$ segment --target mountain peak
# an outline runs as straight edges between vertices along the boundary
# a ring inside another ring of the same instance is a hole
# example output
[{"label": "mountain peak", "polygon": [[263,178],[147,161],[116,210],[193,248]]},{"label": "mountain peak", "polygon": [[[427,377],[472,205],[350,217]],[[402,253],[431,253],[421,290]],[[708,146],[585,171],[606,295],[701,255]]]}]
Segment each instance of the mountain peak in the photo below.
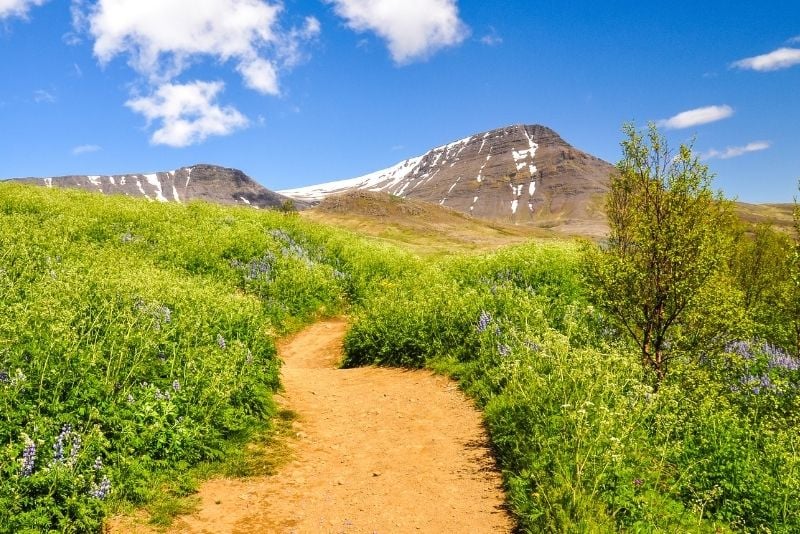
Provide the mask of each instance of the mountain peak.
[{"label": "mountain peak", "polygon": [[385,192],[395,195],[433,202],[481,218],[511,222],[544,225],[568,225],[588,221],[595,223],[604,219],[597,200],[607,193],[610,174],[613,168],[610,164],[573,147],[551,128],[536,124],[516,124],[476,134],[432,149],[422,155],[402,161],[391,167],[360,177],[279,192],[304,201],[317,202],[329,195],[354,189]]}]

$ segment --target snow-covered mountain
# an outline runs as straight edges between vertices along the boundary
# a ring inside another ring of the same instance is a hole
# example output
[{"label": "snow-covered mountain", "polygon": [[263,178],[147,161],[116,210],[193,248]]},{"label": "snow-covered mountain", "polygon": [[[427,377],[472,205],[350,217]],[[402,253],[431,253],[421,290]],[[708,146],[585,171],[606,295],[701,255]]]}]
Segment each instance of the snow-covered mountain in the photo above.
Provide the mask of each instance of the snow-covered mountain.
[{"label": "snow-covered mountain", "polygon": [[571,146],[552,130],[541,125],[515,125],[474,135],[433,149],[422,155],[402,161],[391,167],[364,176],[300,188],[283,190],[278,193],[303,201],[317,202],[330,195],[355,189],[384,192],[403,197],[414,198],[447,206],[480,218],[547,225],[595,224],[603,221],[602,200],[608,190],[609,178],[614,166]]},{"label": "snow-covered mountain", "polygon": [[[121,194],[163,202],[186,202],[196,199],[217,203],[247,205],[257,208],[267,208],[279,206],[289,199],[264,187],[239,170],[204,164],[200,164],[171,171],[139,174],[135,173],[105,176],[96,175],[82,176],[66,176],[50,178],[20,178],[14,180],[49,187],[73,188],[110,194]],[[307,207],[304,202],[294,200],[298,208]]]}]

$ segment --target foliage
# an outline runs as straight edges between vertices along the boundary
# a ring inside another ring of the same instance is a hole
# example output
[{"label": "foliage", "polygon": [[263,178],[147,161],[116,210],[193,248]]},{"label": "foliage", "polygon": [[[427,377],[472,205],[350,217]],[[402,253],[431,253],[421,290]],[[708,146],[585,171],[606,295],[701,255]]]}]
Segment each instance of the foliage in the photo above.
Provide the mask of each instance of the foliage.
[{"label": "foliage", "polygon": [[[658,392],[653,389],[646,369],[632,356],[638,350],[619,335],[614,322],[590,303],[581,277],[582,249],[572,243],[537,243],[479,256],[436,260],[384,283],[362,300],[345,343],[347,365],[377,364],[432,368],[455,377],[484,412],[489,433],[506,482],[509,502],[524,532],[695,532],[756,531],[791,532],[800,528],[800,455],[797,450],[799,372],[795,361],[774,347],[761,344],[727,343],[710,351],[675,359]],[[719,287],[731,284],[726,276],[714,276],[702,288],[703,307],[723,319],[687,314],[682,322],[709,331],[742,315],[734,302],[714,302]],[[742,345],[754,355],[749,361],[736,354]],[[676,337],[691,337],[687,329],[676,331]]]},{"label": "foliage", "polygon": [[345,277],[326,261],[331,254],[316,245],[332,238],[329,232],[284,214],[197,204],[182,206],[0,183],[0,431],[0,532],[50,531],[97,532],[109,502],[142,503],[153,496],[153,487],[200,462],[221,460],[231,444],[267,427],[274,412],[271,394],[280,385],[273,338],[323,314],[341,311],[346,291]]},{"label": "foliage", "polygon": [[624,129],[627,137],[622,143],[623,157],[612,180],[607,206],[611,234],[606,249],[589,254],[588,278],[594,289],[596,303],[607,311],[625,333],[636,342],[644,366],[654,372],[657,385],[666,377],[669,360],[677,353],[669,350],[672,333],[697,303],[695,296],[719,269],[725,257],[730,239],[726,231],[732,221],[730,204],[711,191],[708,170],[692,153],[690,147],[683,144],[675,155],[670,152],[662,135],[651,125],[646,138],[630,124]]}]

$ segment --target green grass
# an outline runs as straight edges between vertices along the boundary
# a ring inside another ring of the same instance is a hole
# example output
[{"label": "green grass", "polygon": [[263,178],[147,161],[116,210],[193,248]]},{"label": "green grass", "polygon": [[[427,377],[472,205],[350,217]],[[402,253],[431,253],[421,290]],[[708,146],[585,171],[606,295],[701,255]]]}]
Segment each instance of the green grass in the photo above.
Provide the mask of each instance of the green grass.
[{"label": "green grass", "polygon": [[[373,364],[431,368],[454,377],[482,410],[504,478],[510,506],[524,532],[797,532],[800,528],[800,372],[772,366],[768,349],[756,343],[679,358],[656,394],[632,347],[591,302],[581,270],[583,244],[549,239],[482,253],[479,243],[465,254],[449,251],[442,240],[403,226],[395,240],[366,238],[294,215],[203,204],[175,205],[2,183],[0,193],[0,532],[98,532],[107,513],[143,509],[160,526],[195,505],[191,495],[203,477],[270,475],[289,458],[292,414],[275,406],[272,397],[279,385],[275,340],[321,317],[347,312],[355,319],[345,341],[346,366]],[[25,448],[36,447],[35,462],[25,471]],[[108,495],[97,493],[105,476],[112,484]],[[752,331],[769,331],[768,323]]]},{"label": "green grass", "polygon": [[[800,481],[798,372],[769,366],[767,355],[751,345],[754,356],[750,359],[723,352],[703,355],[687,354],[676,362],[668,381],[656,394],[635,350],[590,302],[581,275],[582,248],[572,242],[523,245],[487,255],[433,261],[411,276],[389,280],[359,307],[345,342],[346,365],[381,364],[431,368],[454,377],[482,409],[506,484],[510,504],[524,532],[767,532],[793,532],[800,528]],[[775,387],[758,391],[750,380],[768,373]]]},{"label": "green grass", "polygon": [[[181,206],[0,183],[0,384],[0,532],[49,531],[79,532],[99,530],[109,500],[146,505],[154,500],[152,488],[199,464],[223,461],[230,453],[230,443],[243,443],[267,425],[276,412],[271,395],[279,385],[274,339],[321,316],[340,313],[348,299],[357,299],[367,276],[352,279],[345,251],[359,246],[356,239],[330,232],[291,215],[218,207],[200,203]],[[24,449],[35,456],[27,471],[23,467]],[[112,490],[97,492],[107,478]]]}]

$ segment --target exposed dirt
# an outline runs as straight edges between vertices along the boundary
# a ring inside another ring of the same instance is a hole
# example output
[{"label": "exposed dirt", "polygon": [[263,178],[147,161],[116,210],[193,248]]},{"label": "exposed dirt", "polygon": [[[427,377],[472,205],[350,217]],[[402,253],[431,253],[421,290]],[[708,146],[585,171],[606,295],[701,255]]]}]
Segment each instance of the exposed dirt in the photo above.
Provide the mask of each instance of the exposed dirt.
[{"label": "exposed dirt", "polygon": [[201,503],[196,513],[176,519],[173,531],[200,533],[299,533],[314,532],[359,533],[418,532],[510,532],[514,526],[504,507],[504,496],[478,412],[450,380],[427,372],[377,368],[337,369],[346,323],[339,320],[317,323],[281,345],[278,350],[285,363],[282,372],[285,391],[280,402],[300,415],[295,424],[294,460],[274,476],[244,480],[216,479],[202,485],[199,495]]}]

